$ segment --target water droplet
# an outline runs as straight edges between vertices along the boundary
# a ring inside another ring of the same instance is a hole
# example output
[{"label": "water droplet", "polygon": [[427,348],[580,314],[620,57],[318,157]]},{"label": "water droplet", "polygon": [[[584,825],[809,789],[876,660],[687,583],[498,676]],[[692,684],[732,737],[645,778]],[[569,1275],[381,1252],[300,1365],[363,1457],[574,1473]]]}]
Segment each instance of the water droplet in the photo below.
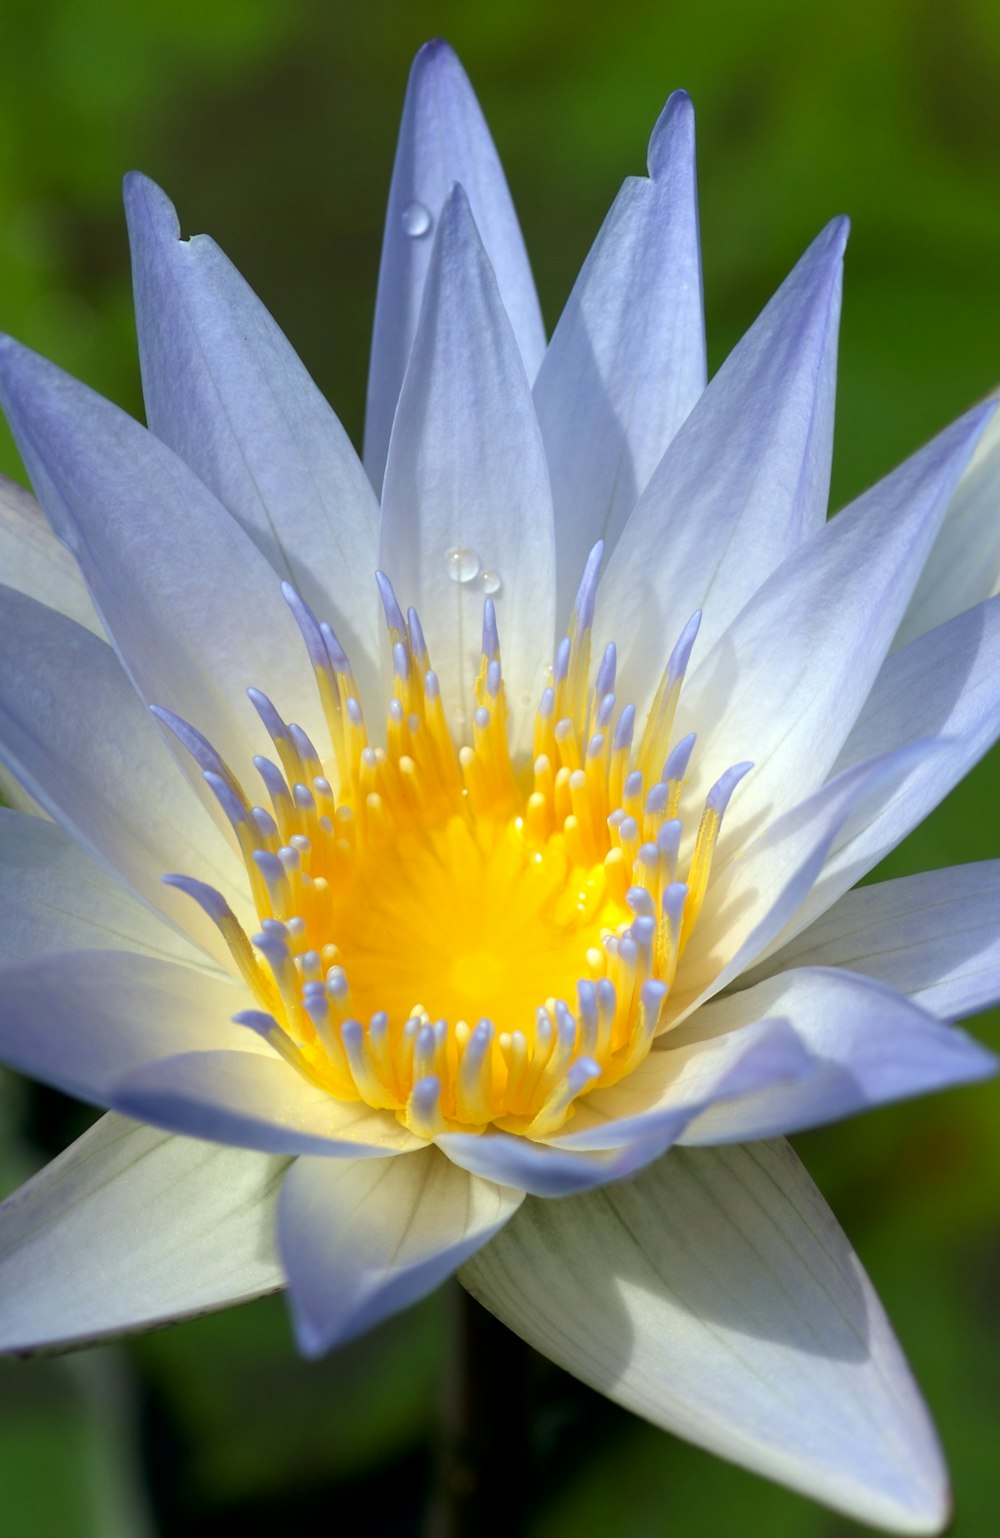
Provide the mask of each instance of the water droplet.
[{"label": "water droplet", "polygon": [[502,585],[502,580],[499,574],[494,570],[487,569],[482,571],[479,576],[479,586],[485,594],[492,595],[498,592]]},{"label": "water droplet", "polygon": [[475,550],[463,547],[454,547],[445,553],[445,564],[448,575],[455,583],[467,583],[473,581],[480,572],[480,560]]},{"label": "water droplet", "polygon": [[419,238],[429,233],[433,222],[431,213],[424,205],[418,202],[412,202],[405,207],[401,216],[401,221],[404,234],[411,238]]}]

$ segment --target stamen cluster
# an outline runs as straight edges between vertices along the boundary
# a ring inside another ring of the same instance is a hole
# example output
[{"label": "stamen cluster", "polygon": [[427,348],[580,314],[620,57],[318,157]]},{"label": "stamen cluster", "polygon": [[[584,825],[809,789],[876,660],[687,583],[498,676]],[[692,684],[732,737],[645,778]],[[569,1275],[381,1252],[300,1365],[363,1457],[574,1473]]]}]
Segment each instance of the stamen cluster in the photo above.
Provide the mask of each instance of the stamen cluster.
[{"label": "stamen cluster", "polygon": [[248,691],[278,756],[254,759],[270,805],[253,805],[231,770],[196,729],[164,709],[157,712],[193,755],[231,824],[241,850],[260,927],[250,939],[218,892],[185,875],[165,878],[193,896],[217,923],[258,1007],[239,1016],[297,1070],[337,1098],[391,1111],[418,1136],[495,1126],[538,1138],[560,1129],[580,1096],[631,1073],[651,1048],[679,962],[704,900],[721,819],[746,763],[729,770],[709,793],[681,880],[682,828],[678,813],[694,737],[671,744],[671,730],[700,615],[687,623],[668,661],[638,740],[633,705],[620,707],[615,693],[616,650],[608,644],[591,682],[591,631],[601,546],[589,559],[571,619],[535,716],[532,764],[526,773],[512,758],[494,602],[484,601],[482,646],[468,740],[456,746],[417,613],[402,614],[387,577],[378,576],[393,664],[384,746],[371,741],[350,664],[331,629],[287,585],[284,591],[308,647],[332,749],[326,763],[301,727],[284,721],[265,694]]}]

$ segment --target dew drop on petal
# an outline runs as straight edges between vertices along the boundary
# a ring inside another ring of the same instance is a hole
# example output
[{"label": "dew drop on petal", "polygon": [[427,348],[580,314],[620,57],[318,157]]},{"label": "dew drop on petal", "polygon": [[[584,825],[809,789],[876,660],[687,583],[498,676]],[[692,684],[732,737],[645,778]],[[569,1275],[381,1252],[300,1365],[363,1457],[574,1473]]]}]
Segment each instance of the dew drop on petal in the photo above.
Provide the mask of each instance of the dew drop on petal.
[{"label": "dew drop on petal", "polygon": [[492,595],[498,592],[502,585],[502,580],[498,572],[487,568],[479,574],[479,587],[485,594]]},{"label": "dew drop on petal", "polygon": [[467,583],[473,581],[480,572],[480,560],[475,550],[464,547],[454,547],[445,553],[445,567],[450,578],[457,583]]},{"label": "dew drop on petal", "polygon": [[403,231],[406,236],[416,239],[427,235],[431,230],[433,221],[430,211],[420,202],[411,202],[402,211],[401,220]]}]

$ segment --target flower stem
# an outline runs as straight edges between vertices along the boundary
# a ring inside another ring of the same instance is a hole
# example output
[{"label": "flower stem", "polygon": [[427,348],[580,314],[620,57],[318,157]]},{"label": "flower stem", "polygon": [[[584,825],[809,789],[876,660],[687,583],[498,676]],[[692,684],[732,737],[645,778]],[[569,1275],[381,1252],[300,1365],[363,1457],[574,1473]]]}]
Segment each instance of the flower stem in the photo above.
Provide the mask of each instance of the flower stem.
[{"label": "flower stem", "polygon": [[529,1442],[527,1380],[528,1353],[524,1345],[453,1281],[449,1293],[450,1347],[434,1485],[427,1532],[429,1538],[518,1538],[523,1529],[529,1494]]}]

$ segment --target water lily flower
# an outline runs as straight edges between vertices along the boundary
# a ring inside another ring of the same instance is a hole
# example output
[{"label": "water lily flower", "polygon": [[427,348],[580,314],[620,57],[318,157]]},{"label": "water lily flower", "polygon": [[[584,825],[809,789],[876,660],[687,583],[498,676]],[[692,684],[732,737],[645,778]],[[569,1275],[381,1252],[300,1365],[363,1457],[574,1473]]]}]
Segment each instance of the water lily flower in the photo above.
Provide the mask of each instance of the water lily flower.
[{"label": "water lily flower", "polygon": [[711,383],[706,381],[691,104],[674,94],[652,132],[648,176],[624,183],[547,346],[519,228],[491,139],[455,55],[434,43],[414,63],[392,183],[378,290],[364,465],[272,319],[210,238],[183,239],[169,200],[141,175],[125,183],[147,428],[12,340],[1,345],[0,395],[45,515],[12,485],[0,498],[0,755],[24,802],[1,813],[0,1054],[11,1064],[109,1112],[0,1209],[0,1347],[14,1351],[93,1340],[287,1287],[300,1347],[315,1355],[365,1330],[453,1274],[514,1330],[564,1367],[652,1421],[871,1523],[899,1532],[937,1532],[947,1518],[946,1472],[925,1409],[863,1268],[783,1136],[894,1099],[988,1075],[994,1059],[951,1022],[1000,997],[1000,866],[993,862],[850,890],[982,754],[1000,730],[1000,437],[983,405],[827,522],[844,221],[823,230]]}]

